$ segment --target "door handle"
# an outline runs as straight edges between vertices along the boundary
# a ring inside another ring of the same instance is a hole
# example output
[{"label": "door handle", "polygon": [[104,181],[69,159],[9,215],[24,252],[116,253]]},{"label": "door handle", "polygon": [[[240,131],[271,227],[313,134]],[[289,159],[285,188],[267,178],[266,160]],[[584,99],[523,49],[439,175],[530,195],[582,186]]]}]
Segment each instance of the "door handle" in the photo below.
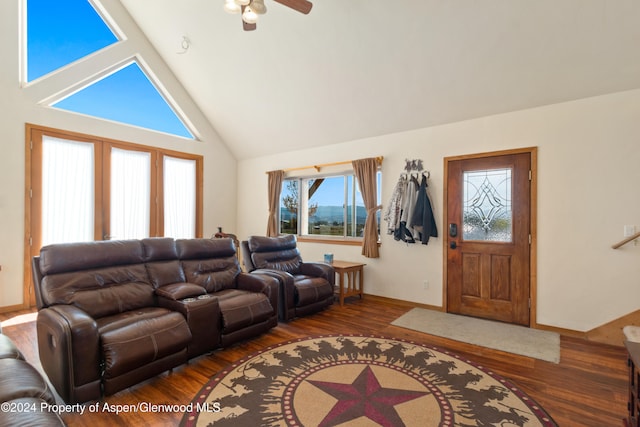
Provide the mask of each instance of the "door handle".
[{"label": "door handle", "polygon": [[450,249],[456,249],[457,247],[457,243],[455,241],[451,241],[450,244]]}]

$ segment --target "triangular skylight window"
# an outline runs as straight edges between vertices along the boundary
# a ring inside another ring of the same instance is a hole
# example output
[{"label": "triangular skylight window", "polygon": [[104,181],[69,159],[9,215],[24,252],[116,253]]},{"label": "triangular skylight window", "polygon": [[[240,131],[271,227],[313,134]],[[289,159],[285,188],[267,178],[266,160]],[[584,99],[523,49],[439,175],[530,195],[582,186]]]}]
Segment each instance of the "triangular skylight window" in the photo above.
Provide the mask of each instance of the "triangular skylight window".
[{"label": "triangular skylight window", "polygon": [[32,81],[68,64],[97,51],[118,41],[118,39],[89,2],[88,0],[65,0],[61,1],[43,0],[27,0],[27,81]]},{"label": "triangular skylight window", "polygon": [[163,97],[149,80],[138,64],[135,62],[120,70],[53,105],[57,108],[160,131],[188,138],[194,138]]},{"label": "triangular skylight window", "polygon": [[[119,40],[89,0],[27,0],[27,59],[28,81],[32,81],[112,44]],[[66,110],[159,131],[192,139],[193,135],[139,65],[135,62],[52,105]]]}]

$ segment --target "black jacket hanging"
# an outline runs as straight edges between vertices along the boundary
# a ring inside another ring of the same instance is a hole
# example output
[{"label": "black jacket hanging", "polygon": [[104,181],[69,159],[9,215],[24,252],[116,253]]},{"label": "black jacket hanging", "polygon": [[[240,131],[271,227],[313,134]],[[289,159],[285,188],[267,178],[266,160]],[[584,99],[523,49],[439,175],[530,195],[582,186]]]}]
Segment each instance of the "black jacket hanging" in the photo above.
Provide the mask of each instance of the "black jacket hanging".
[{"label": "black jacket hanging", "polygon": [[438,236],[437,229],[430,201],[427,192],[427,177],[423,174],[413,215],[410,226],[414,228],[419,234],[419,239],[422,244],[428,244],[429,238]]}]

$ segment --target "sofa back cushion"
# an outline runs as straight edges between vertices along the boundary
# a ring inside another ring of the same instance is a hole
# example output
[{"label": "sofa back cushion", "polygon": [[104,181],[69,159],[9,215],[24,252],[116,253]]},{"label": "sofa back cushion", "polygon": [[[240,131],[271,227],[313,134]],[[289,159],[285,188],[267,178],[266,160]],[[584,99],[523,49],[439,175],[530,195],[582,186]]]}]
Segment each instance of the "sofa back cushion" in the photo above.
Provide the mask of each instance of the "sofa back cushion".
[{"label": "sofa back cushion", "polygon": [[231,289],[236,287],[236,282],[240,269],[233,240],[229,238],[204,239],[180,239],[176,241],[177,252],[183,269],[186,281],[201,286],[209,293],[217,292],[223,289]]},{"label": "sofa back cushion", "polygon": [[185,282],[185,277],[178,258],[176,244],[174,238],[147,238],[141,240],[144,251],[145,264],[152,284],[156,289],[169,284]]},{"label": "sofa back cushion", "polygon": [[39,262],[42,275],[41,292],[44,305],[71,304],[80,308],[93,317],[97,318],[143,307],[154,305],[154,289],[149,280],[144,263],[144,253],[142,243],[137,240],[128,240],[124,241],[103,241],[47,245],[41,249]]},{"label": "sofa back cushion", "polygon": [[247,242],[252,262],[255,268],[260,269],[274,269],[295,274],[299,273],[300,268],[302,261],[299,250],[297,247],[295,235],[288,235],[274,237],[250,236]]}]

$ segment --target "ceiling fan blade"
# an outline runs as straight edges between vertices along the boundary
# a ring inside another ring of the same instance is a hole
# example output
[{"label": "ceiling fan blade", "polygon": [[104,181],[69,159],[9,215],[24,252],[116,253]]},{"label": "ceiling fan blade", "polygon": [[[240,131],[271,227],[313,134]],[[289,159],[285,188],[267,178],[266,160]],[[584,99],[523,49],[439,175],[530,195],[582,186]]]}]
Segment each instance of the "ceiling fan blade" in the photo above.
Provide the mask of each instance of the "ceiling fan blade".
[{"label": "ceiling fan blade", "polygon": [[299,12],[304,14],[308,14],[311,10],[313,5],[312,3],[306,0],[273,0],[279,3],[291,8]]}]

